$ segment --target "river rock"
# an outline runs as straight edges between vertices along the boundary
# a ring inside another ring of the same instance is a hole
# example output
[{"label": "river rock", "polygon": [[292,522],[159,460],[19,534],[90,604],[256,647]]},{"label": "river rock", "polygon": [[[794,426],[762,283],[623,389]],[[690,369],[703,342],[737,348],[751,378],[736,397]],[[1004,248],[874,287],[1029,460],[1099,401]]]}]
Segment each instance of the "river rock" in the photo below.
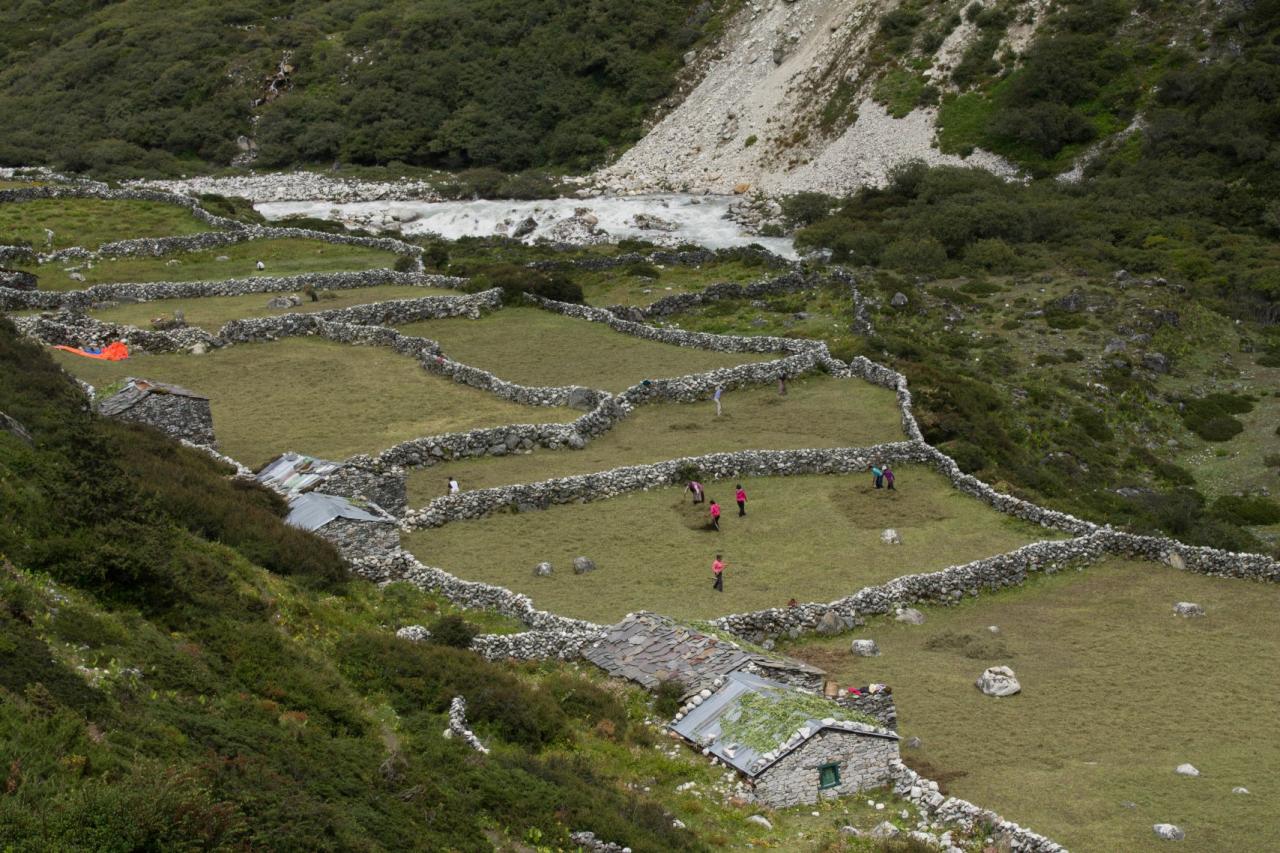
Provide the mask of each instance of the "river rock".
[{"label": "river rock", "polygon": [[851,651],[855,656],[870,657],[879,656],[881,652],[876,642],[871,639],[854,639],[851,645]]},{"label": "river rock", "polygon": [[978,688],[986,695],[997,697],[1006,697],[1019,693],[1021,689],[1020,684],[1011,668],[1004,666],[997,666],[986,669],[975,683]]},{"label": "river rock", "polygon": [[1165,840],[1178,841],[1184,840],[1186,834],[1178,826],[1171,824],[1163,823],[1153,824],[1153,830],[1158,837]]},{"label": "river rock", "polygon": [[573,570],[575,574],[583,574],[595,571],[598,568],[594,561],[584,556],[578,556],[573,559]]},{"label": "river rock", "polygon": [[520,222],[512,232],[511,236],[516,239],[522,239],[532,234],[538,226],[537,222],[531,215]]}]

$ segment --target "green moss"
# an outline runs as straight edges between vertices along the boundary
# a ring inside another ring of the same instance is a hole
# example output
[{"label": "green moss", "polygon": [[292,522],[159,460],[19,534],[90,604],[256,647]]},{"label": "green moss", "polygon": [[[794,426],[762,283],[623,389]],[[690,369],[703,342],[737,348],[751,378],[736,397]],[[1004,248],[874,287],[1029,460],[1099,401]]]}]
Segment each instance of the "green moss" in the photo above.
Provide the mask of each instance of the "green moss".
[{"label": "green moss", "polygon": [[880,727],[880,723],[870,716],[840,707],[822,697],[787,689],[783,690],[769,690],[767,694],[759,692],[744,693],[738,701],[736,708],[721,719],[721,742],[737,743],[760,752],[772,751],[783,743],[803,725],[811,719],[821,720],[828,717]]}]

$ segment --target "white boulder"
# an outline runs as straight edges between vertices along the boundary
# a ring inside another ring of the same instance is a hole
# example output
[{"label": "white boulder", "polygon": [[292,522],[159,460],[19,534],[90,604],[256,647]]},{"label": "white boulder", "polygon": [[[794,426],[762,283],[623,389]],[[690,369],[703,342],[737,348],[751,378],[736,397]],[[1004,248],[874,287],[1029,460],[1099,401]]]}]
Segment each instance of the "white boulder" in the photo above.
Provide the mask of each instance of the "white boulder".
[{"label": "white boulder", "polygon": [[975,683],[978,688],[986,695],[997,697],[1007,697],[1020,692],[1021,686],[1012,669],[1005,666],[995,666],[985,670]]}]

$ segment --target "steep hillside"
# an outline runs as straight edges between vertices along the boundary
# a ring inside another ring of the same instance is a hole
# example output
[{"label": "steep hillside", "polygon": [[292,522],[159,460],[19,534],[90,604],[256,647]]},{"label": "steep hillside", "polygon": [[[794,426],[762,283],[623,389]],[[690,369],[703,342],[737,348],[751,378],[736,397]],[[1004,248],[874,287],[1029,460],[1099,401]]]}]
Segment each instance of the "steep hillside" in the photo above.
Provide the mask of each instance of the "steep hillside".
[{"label": "steep hillside", "polygon": [[803,0],[742,6],[715,48],[703,51],[690,75],[700,75],[692,92],[617,163],[597,174],[600,186],[618,191],[688,190],[724,193],[751,187],[774,195],[807,190],[841,196],[863,185],[883,185],[893,165],[916,158],[932,165],[971,165],[1005,176],[1062,173],[1099,143],[1140,125],[1162,71],[1192,58],[1213,65],[1232,56],[1232,39],[1211,36],[1268,16],[1263,5],[1131,2],[1122,0],[908,0]]},{"label": "steep hillside", "polygon": [[105,4],[96,2],[22,3],[0,2],[0,165],[47,164],[99,173],[175,173],[240,162],[269,167],[332,162],[461,168],[489,165],[512,171],[538,165],[583,168],[598,162],[609,148],[638,139],[644,113],[668,91],[681,56],[714,21],[711,4],[684,0],[593,0],[581,5],[539,0],[396,2],[313,0],[171,3],[137,0]]}]

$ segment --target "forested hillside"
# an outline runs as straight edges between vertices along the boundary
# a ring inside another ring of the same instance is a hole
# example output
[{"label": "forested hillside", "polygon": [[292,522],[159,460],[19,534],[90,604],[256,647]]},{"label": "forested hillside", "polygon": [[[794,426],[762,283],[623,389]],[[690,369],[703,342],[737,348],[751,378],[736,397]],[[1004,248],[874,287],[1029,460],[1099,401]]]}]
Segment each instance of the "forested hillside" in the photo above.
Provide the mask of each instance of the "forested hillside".
[{"label": "forested hillside", "polygon": [[238,136],[253,137],[260,150],[258,166],[281,167],[302,163],[401,164],[453,168],[486,165],[514,171],[533,166],[588,167],[612,147],[637,139],[644,115],[669,90],[681,56],[713,23],[711,3],[688,0],[590,0],[578,4],[549,0],[305,0],[178,3],[138,0],[120,2],[4,0],[0,13],[0,165],[45,164],[100,173],[171,173],[227,164],[239,153]]}]

